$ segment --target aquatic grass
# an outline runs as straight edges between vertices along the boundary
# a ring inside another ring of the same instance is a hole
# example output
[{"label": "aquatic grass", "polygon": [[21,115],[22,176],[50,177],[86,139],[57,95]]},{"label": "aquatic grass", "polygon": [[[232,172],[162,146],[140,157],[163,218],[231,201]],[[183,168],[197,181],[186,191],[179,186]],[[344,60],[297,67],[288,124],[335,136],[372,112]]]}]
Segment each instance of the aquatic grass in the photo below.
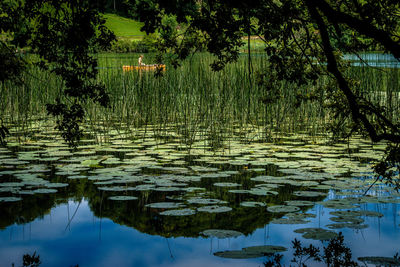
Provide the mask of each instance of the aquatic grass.
[{"label": "aquatic grass", "polygon": [[[298,94],[306,94],[311,85],[299,87],[285,81],[276,85],[279,96],[275,103],[265,105],[262,100],[267,94],[264,87],[256,84],[256,74],[264,69],[268,58],[264,53],[252,53],[253,73],[248,73],[248,54],[241,54],[237,63],[227,65],[223,71],[213,72],[208,65],[214,60],[210,54],[198,54],[183,62],[181,67],[175,69],[169,65],[161,77],[155,77],[153,72],[143,71],[122,72],[122,65],[136,65],[138,54],[116,54],[106,53],[97,55],[99,62],[99,81],[105,84],[111,99],[110,108],[106,109],[90,103],[83,103],[88,118],[83,129],[86,137],[90,137],[97,143],[107,143],[112,141],[113,136],[131,140],[153,138],[159,145],[175,139],[185,149],[194,151],[195,144],[203,144],[204,150],[211,149],[217,151],[229,146],[234,141],[246,142],[275,140],[279,142],[280,133],[306,133],[321,138],[320,133],[325,133],[331,118],[319,102],[307,101],[299,104],[297,100]],[[17,85],[7,82],[0,84],[0,114],[7,125],[13,126],[12,130],[25,140],[35,138],[35,134],[44,127],[51,129],[54,125],[53,118],[48,117],[45,107],[46,103],[53,103],[57,97],[62,97],[63,83],[54,75],[32,66],[22,78],[22,85]],[[383,103],[392,108],[387,110],[387,116],[398,121],[400,68],[375,68],[364,66],[352,66],[347,73],[349,77],[360,79],[360,85],[357,93],[374,102]],[[145,63],[151,63],[155,60],[153,55],[147,53]],[[327,83],[321,79],[320,84]]]}]

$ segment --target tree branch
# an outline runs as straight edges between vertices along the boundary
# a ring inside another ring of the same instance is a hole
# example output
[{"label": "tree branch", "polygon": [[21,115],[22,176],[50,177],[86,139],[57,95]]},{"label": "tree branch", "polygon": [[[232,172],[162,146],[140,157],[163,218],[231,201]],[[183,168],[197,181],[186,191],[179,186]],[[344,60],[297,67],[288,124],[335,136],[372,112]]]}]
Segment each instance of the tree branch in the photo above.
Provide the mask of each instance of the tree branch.
[{"label": "tree branch", "polygon": [[327,27],[321,15],[318,11],[315,4],[315,0],[306,0],[305,2],[312,18],[314,19],[320,31],[323,48],[324,53],[327,59],[327,68],[329,72],[333,74],[337,81],[340,89],[345,95],[349,105],[351,112],[353,118],[356,123],[360,121],[365,128],[368,134],[373,142],[377,142],[383,140],[387,140],[392,141],[398,143],[400,142],[400,135],[385,133],[379,135],[374,127],[365,115],[360,112],[360,107],[357,101],[356,97],[351,90],[346,80],[343,76],[338,67],[336,58],[333,53],[333,49],[331,45],[328,32]]},{"label": "tree branch", "polygon": [[379,42],[399,60],[400,60],[400,43],[393,40],[388,33],[376,27],[368,22],[364,20],[359,19],[345,13],[335,10],[324,0],[308,0],[307,3],[319,9],[327,18],[330,22],[334,24],[341,23],[345,24],[352,28],[356,30],[360,33],[373,39]]}]

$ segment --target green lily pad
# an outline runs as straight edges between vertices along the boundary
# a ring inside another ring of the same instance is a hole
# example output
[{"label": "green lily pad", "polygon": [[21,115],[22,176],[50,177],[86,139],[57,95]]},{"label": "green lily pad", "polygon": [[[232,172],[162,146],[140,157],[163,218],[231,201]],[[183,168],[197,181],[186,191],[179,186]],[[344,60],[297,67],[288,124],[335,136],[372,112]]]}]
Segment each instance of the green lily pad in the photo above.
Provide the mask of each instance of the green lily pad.
[{"label": "green lily pad", "polygon": [[159,213],[160,215],[167,216],[187,216],[194,215],[196,213],[195,210],[187,208],[188,209],[171,210],[167,210]]},{"label": "green lily pad", "polygon": [[19,197],[0,197],[0,202],[15,202],[20,201],[23,199]]},{"label": "green lily pad", "polygon": [[218,257],[234,259],[246,259],[262,257],[264,256],[264,254],[256,252],[247,251],[241,250],[232,250],[230,251],[225,251],[215,252],[214,255]]},{"label": "green lily pad", "polygon": [[64,183],[49,183],[45,185],[47,188],[59,188],[66,187],[70,184]]},{"label": "green lily pad", "polygon": [[187,202],[191,204],[201,204],[205,205],[220,204],[225,204],[229,202],[217,199],[213,199],[197,197],[193,197],[188,199]]},{"label": "green lily pad", "polygon": [[252,252],[266,254],[272,254],[280,252],[287,251],[287,248],[286,248],[282,246],[269,245],[265,245],[263,246],[256,246],[246,247],[241,250],[243,250],[248,252]]},{"label": "green lily pad", "polygon": [[400,260],[396,258],[392,257],[386,257],[372,256],[369,256],[365,257],[360,257],[356,258],[360,261],[368,263],[366,264],[371,264],[377,266],[400,266]]},{"label": "green lily pad", "polygon": [[205,206],[197,208],[198,211],[202,212],[215,213],[219,213],[228,212],[232,210],[232,208],[225,206],[211,205],[213,206]]},{"label": "green lily pad", "polygon": [[374,211],[362,210],[347,210],[345,211],[333,211],[329,213],[332,215],[341,217],[346,216],[359,216],[376,217],[382,217],[384,216],[382,213]]},{"label": "green lily pad", "polygon": [[214,186],[221,187],[236,187],[241,186],[241,184],[235,183],[223,182],[219,182],[221,183],[214,183]]},{"label": "green lily pad", "polygon": [[56,193],[58,192],[57,189],[42,188],[34,190],[34,193],[37,194],[43,194]]},{"label": "green lily pad", "polygon": [[157,203],[151,203],[144,206],[147,207],[152,208],[163,209],[180,208],[185,206],[185,205],[181,203],[171,202],[159,202]]},{"label": "green lily pad", "polygon": [[119,192],[132,190],[136,190],[136,188],[134,187],[117,186],[111,186],[109,187],[98,187],[99,190],[106,191],[112,191]]},{"label": "green lily pad", "polygon": [[213,229],[209,229],[199,233],[201,234],[208,237],[215,237],[221,239],[227,238],[236,237],[243,235],[243,233],[237,231],[231,230]]},{"label": "green lily pad", "polygon": [[84,179],[89,177],[85,175],[69,175],[71,176],[67,176],[67,178],[72,180],[79,179]]},{"label": "green lily pad", "polygon": [[295,212],[300,210],[300,208],[295,206],[277,205],[275,206],[271,206],[266,209],[270,212],[277,213],[284,213]]},{"label": "green lily pad", "polygon": [[337,233],[336,232],[320,228],[301,228],[303,229],[298,229],[293,232],[300,233],[302,233],[303,238],[309,239],[320,240],[329,240],[336,237],[337,235]]},{"label": "green lily pad", "polygon": [[349,201],[345,199],[332,199],[330,200],[319,202],[316,203],[322,205],[326,208],[337,209],[350,209],[357,208],[358,206],[351,203],[349,203]]},{"label": "green lily pad", "polygon": [[183,188],[175,187],[154,187],[156,188],[151,189],[155,191],[166,192],[176,192],[185,190]]},{"label": "green lily pad", "polygon": [[132,196],[111,196],[107,199],[117,201],[123,201],[136,200],[139,198]]},{"label": "green lily pad", "polygon": [[355,224],[360,224],[364,222],[365,221],[361,218],[360,218],[353,216],[345,216],[341,217],[331,217],[330,220],[336,222],[345,223],[343,222]]},{"label": "green lily pad", "polygon": [[288,250],[284,247],[278,246],[273,246],[268,245],[264,246],[258,246],[248,247],[244,248],[241,250],[223,251],[214,253],[215,256],[226,258],[237,259],[245,259],[262,257],[268,254],[273,254],[279,252],[280,252]]},{"label": "green lily pad", "polygon": [[3,187],[19,187],[24,185],[23,183],[13,182],[7,182],[3,183],[0,183],[0,188]]},{"label": "green lily pad", "polygon": [[262,207],[266,206],[266,204],[262,202],[246,201],[242,202],[241,201],[240,205],[246,207]]},{"label": "green lily pad", "polygon": [[270,223],[275,224],[306,224],[311,221],[300,218],[296,218],[290,217],[288,218],[281,218],[272,220]]},{"label": "green lily pad", "polygon": [[246,194],[250,193],[250,190],[245,190],[241,189],[235,190],[237,189],[232,189],[234,190],[229,190],[228,192],[236,194]]},{"label": "green lily pad", "polygon": [[253,188],[247,193],[254,195],[261,196],[274,195],[278,195],[278,192],[270,190],[269,188],[264,188],[256,187],[258,188]]},{"label": "green lily pad", "polygon": [[348,223],[344,222],[346,223],[341,223],[329,224],[325,226],[329,228],[330,229],[340,229],[345,228],[356,229],[358,230],[368,228],[368,225],[364,224],[352,223]]},{"label": "green lily pad", "polygon": [[285,201],[286,205],[293,206],[299,206],[297,207],[304,206],[313,206],[314,204],[314,202],[308,201],[292,200],[294,201]]},{"label": "green lily pad", "polygon": [[297,196],[306,197],[315,197],[326,196],[327,194],[327,193],[315,191],[295,191],[293,194]]}]

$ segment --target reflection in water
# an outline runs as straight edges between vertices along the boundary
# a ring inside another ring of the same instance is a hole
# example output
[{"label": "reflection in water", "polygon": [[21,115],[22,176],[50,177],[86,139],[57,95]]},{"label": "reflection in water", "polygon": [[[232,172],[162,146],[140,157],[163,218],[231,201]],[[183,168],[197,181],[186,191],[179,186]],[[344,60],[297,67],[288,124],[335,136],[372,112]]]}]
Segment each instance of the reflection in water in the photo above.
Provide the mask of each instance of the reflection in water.
[{"label": "reflection in water", "polygon": [[[375,186],[366,197],[361,197],[371,180],[364,175],[369,169],[343,152],[348,146],[331,147],[303,146],[296,144],[274,146],[270,151],[267,145],[259,150],[254,146],[246,153],[212,159],[199,156],[188,158],[178,153],[165,162],[166,157],[172,157],[168,152],[150,154],[138,149],[128,159],[127,152],[113,151],[103,166],[90,167],[93,159],[66,156],[63,163],[37,165],[33,162],[22,167],[12,165],[1,173],[1,196],[5,200],[16,200],[9,197],[21,195],[23,200],[12,202],[0,201],[0,264],[10,266],[13,261],[18,265],[22,254],[37,252],[43,260],[42,266],[95,266],[221,266],[260,266],[266,258],[242,259],[238,260],[215,257],[214,253],[220,251],[236,251],[246,247],[266,245],[276,245],[288,248],[283,261],[289,261],[293,252],[291,241],[296,238],[306,245],[311,244],[320,247],[328,241],[309,240],[294,231],[300,228],[323,228],[335,232],[343,232],[346,244],[352,249],[355,257],[374,255],[393,256],[399,249],[400,232],[397,217],[398,194],[383,186]],[[351,150],[366,162],[374,155],[369,146],[361,142]],[[243,233],[237,237],[205,236],[202,232],[209,229],[232,230]],[[187,216],[162,216],[163,212],[171,210],[171,202],[195,213]],[[357,214],[351,213],[331,213],[336,211],[357,210]],[[220,206],[227,207],[232,211],[220,212]],[[199,207],[214,207],[203,213]],[[41,171],[32,175],[27,168]],[[179,159],[179,168],[170,163]],[[298,210],[298,212],[285,215],[288,210]],[[146,206],[155,203],[157,208]],[[77,153],[90,153],[83,150]],[[88,162],[89,166],[81,167]]]},{"label": "reflection in water", "polygon": [[[42,257],[44,266],[64,265],[69,266],[78,263],[82,266],[108,266],[112,262],[120,266],[128,265],[143,266],[184,266],[189,263],[195,266],[202,266],[206,263],[216,266],[230,263],[233,266],[243,266],[244,262],[250,266],[258,266],[263,262],[263,258],[234,261],[236,260],[218,258],[212,255],[217,251],[232,250],[237,250],[244,247],[269,244],[282,245],[290,248],[293,237],[301,239],[300,235],[291,232],[299,227],[292,225],[281,225],[271,224],[256,230],[251,234],[234,238],[221,239],[213,238],[191,238],[177,237],[169,238],[141,233],[135,229],[117,224],[108,219],[93,217],[88,200],[83,199],[79,202],[70,201],[53,208],[49,213],[26,224],[13,224],[0,232],[0,257],[5,266],[11,266],[11,262],[17,263],[23,253],[37,251]],[[400,237],[399,225],[393,225],[396,215],[396,204],[367,204],[361,208],[385,213],[383,218],[365,218],[370,227],[366,229],[356,230],[344,229],[345,241],[352,250],[356,257],[370,255],[370,251],[374,251],[374,255],[393,256],[398,249],[398,241]],[[318,213],[317,218],[304,227],[317,227],[331,223],[326,215],[329,210],[322,209],[318,204],[309,211]],[[306,244],[323,245],[320,241],[301,240]],[[68,206],[75,211],[74,220],[68,217]],[[285,255],[284,260],[289,260],[293,251],[289,250]],[[24,231],[29,228],[29,237]]]}]

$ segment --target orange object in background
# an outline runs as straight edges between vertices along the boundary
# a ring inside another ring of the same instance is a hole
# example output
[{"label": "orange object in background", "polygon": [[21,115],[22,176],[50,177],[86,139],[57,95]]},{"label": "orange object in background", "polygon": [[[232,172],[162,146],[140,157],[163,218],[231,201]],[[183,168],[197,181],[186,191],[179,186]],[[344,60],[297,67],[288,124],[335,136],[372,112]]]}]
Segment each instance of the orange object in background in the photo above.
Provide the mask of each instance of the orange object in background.
[{"label": "orange object in background", "polygon": [[124,65],[123,67],[123,71],[127,71],[140,70],[148,71],[160,69],[163,71],[165,71],[166,67],[164,64],[161,64],[157,65],[152,65],[136,66]]}]

